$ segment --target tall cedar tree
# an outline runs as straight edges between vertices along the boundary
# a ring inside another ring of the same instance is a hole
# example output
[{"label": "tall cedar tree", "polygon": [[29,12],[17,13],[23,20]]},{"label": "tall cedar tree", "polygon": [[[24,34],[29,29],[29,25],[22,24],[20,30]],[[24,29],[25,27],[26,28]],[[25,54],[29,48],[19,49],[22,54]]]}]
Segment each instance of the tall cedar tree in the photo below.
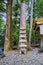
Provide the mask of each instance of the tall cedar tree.
[{"label": "tall cedar tree", "polygon": [[12,49],[11,45],[12,47],[11,38],[11,28],[12,16],[12,0],[7,0],[7,8],[6,19],[7,17],[6,22],[6,30],[5,41],[4,48],[4,52],[6,52]]}]

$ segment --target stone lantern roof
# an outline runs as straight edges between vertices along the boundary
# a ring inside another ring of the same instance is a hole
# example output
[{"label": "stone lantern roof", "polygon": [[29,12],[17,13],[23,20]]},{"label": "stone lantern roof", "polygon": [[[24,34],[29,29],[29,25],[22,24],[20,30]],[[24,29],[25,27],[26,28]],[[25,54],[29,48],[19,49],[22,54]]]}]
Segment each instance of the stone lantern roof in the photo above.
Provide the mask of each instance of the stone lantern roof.
[{"label": "stone lantern roof", "polygon": [[34,22],[35,24],[34,29],[37,30],[40,24],[41,26],[43,23],[43,18],[38,18],[40,19],[36,19]]},{"label": "stone lantern roof", "polygon": [[43,24],[43,18],[38,18],[40,19],[36,19],[35,22],[37,25]]}]

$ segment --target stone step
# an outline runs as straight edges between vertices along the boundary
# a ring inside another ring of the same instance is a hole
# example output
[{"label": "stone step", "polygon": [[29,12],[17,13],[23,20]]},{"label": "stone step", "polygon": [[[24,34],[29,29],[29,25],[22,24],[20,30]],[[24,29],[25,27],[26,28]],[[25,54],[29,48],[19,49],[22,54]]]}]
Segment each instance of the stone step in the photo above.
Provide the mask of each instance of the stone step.
[{"label": "stone step", "polygon": [[20,34],[26,34],[26,31],[21,31]]},{"label": "stone step", "polygon": [[27,41],[23,39],[19,41],[20,43],[23,42],[25,42],[23,43],[27,42]]},{"label": "stone step", "polygon": [[20,30],[20,32],[26,32],[26,30]]},{"label": "stone step", "polygon": [[21,27],[20,30],[26,30],[26,27]]},{"label": "stone step", "polygon": [[20,49],[22,47],[27,47],[27,45],[25,44],[21,44],[19,45]]},{"label": "stone step", "polygon": [[22,38],[26,38],[26,35],[21,35],[18,37]]},{"label": "stone step", "polygon": [[20,34],[20,36],[26,36],[26,34]]}]

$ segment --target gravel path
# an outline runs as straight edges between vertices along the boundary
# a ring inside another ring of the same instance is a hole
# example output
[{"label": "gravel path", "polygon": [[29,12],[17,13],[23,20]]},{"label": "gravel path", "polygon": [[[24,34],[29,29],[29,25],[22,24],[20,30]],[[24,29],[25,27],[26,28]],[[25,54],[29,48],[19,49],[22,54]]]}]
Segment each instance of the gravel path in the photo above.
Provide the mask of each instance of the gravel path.
[{"label": "gravel path", "polygon": [[28,51],[26,55],[22,54],[21,53],[20,55],[18,51],[11,51],[7,53],[9,54],[5,55],[7,56],[1,59],[0,60],[0,65],[43,65],[43,53],[38,53],[38,49],[33,49],[33,51]]}]

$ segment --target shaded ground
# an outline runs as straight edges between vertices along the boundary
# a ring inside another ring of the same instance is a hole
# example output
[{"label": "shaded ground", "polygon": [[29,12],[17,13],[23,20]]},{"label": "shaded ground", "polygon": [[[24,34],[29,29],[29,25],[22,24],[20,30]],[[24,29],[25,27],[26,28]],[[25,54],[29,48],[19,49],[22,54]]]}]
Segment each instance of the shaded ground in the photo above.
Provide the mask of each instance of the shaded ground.
[{"label": "shaded ground", "polygon": [[28,51],[26,55],[21,54],[20,55],[18,51],[11,51],[7,53],[9,54],[5,55],[7,56],[1,59],[0,60],[0,65],[43,65],[43,53],[38,53],[38,49],[33,49],[33,51]]}]

